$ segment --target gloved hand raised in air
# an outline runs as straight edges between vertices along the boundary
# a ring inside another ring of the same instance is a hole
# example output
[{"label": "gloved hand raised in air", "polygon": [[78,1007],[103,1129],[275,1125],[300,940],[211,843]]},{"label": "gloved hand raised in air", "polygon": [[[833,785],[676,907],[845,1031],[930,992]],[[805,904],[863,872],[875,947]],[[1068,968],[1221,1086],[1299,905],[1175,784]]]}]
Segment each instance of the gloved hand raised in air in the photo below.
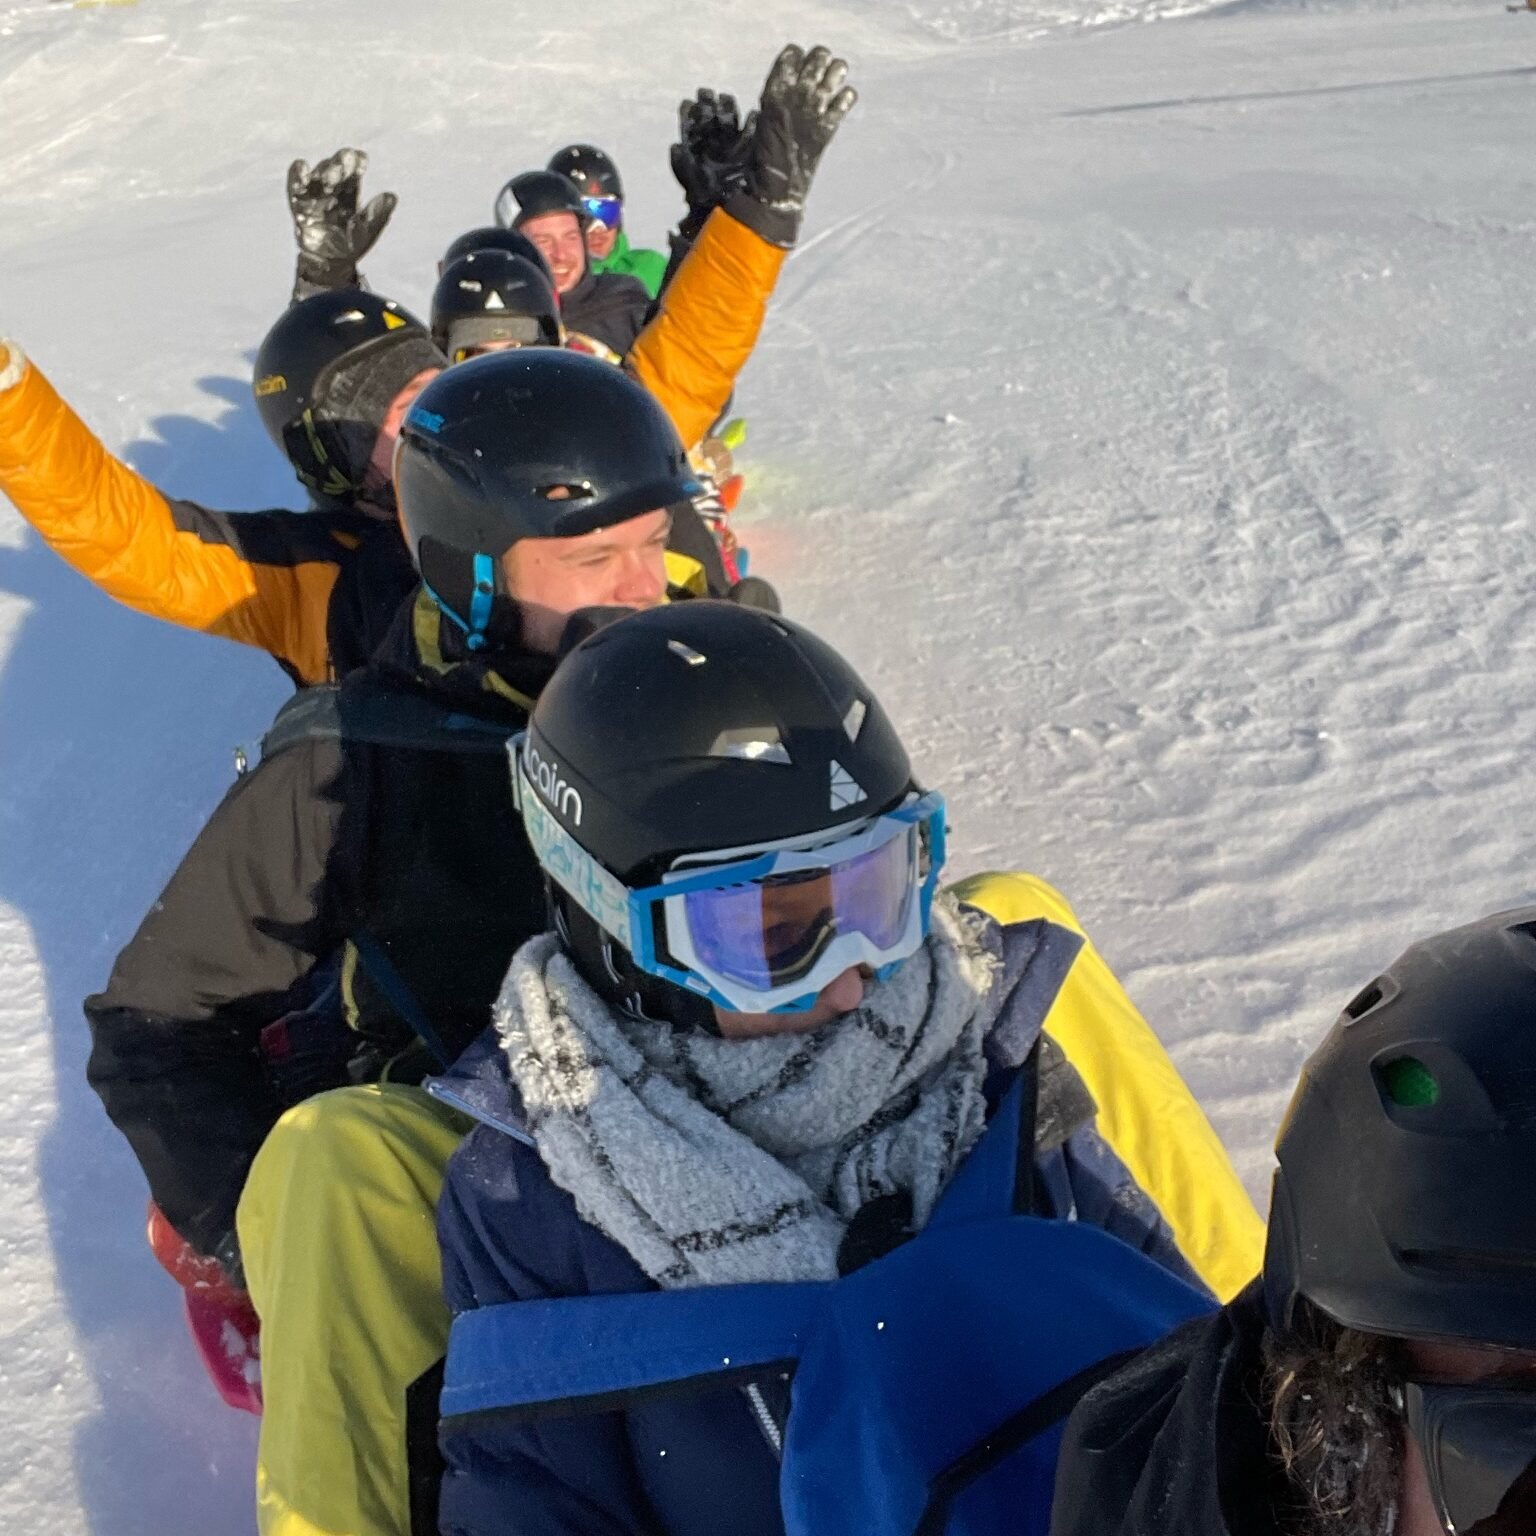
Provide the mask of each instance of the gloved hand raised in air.
[{"label": "gloved hand raised in air", "polygon": [[748,158],[751,153],[756,114],[750,114],[743,125],[734,95],[700,88],[695,97],[681,102],[679,109],[679,141],[671,147],[671,167],[687,199],[689,232],[696,233],[707,213],[744,185]]},{"label": "gloved hand raised in air", "polygon": [[832,57],[828,48],[816,47],[807,52],[791,44],[779,54],[764,84],[741,193],[732,197],[728,211],[773,244],[790,247],[797,238],[811,182],[822,154],[857,98],[856,90],[846,85],[847,62]]},{"label": "gloved hand raised in air", "polygon": [[311,168],[302,158],[289,167],[286,190],[299,250],[293,297],[294,302],[316,292],[359,283],[358,263],[377,241],[397,205],[395,193],[380,193],[359,210],[360,184],[369,159],[365,151],[344,147]]}]

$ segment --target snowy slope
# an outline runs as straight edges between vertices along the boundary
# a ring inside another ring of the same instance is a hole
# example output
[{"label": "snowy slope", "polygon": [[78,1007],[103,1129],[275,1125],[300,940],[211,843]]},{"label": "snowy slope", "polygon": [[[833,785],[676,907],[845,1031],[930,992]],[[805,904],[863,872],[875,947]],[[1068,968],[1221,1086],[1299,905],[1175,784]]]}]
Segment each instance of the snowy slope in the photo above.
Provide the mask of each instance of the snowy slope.
[{"label": "snowy slope", "polygon": [[[498,182],[570,138],[595,138],[622,158],[641,236],[657,240],[678,206],[663,167],[675,100],[703,81],[753,90],[779,41],[826,38],[854,58],[865,99],[829,156],[808,229],[741,394],[752,420],[749,543],[792,609],[849,649],[900,719],[925,777],[952,791],[957,870],[1025,864],[1064,887],[1199,1091],[1261,1199],[1271,1134],[1301,1058],[1350,991],[1415,934],[1529,897],[1536,888],[1525,808],[1536,592],[1530,518],[1536,181],[1527,152],[1536,22],[1491,2],[1297,5],[1285,0],[793,0],[749,9],[606,0],[564,12],[518,0],[232,0],[93,5],[0,0],[0,316],[116,450],[166,486],[225,507],[275,505],[293,489],[248,404],[249,351],[284,299],[290,266],[280,180],[288,158],[360,141],[402,206],[370,270],[376,285],[419,306],[446,238],[485,215]],[[248,1530],[252,1425],[219,1408],[185,1346],[173,1293],[142,1252],[138,1173],[86,1087],[79,999],[94,987],[229,777],[229,746],[257,734],[284,691],[269,662],[129,615],[85,588],[2,507],[0,521],[0,1497],[9,1528],[117,1536]]]}]

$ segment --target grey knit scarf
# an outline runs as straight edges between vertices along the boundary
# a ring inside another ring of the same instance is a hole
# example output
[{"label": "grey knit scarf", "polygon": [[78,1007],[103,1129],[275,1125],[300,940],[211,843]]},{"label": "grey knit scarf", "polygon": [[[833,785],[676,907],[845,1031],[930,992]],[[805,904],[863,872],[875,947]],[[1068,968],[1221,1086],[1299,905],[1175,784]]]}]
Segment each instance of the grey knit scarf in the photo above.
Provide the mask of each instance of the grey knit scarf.
[{"label": "grey knit scarf", "polygon": [[541,1155],[555,1183],[573,1195],[579,1213],[625,1249],[663,1287],[835,1279],[839,1246],[851,1217],[873,1197],[909,1191],[916,1226],[925,1223],[949,1178],[984,1128],[984,1041],[1001,1005],[998,966],[952,898],[939,897],[925,946],[884,983],[870,988],[862,1007],[813,1033],[731,1041],[636,1021],[611,1010],[583,981],[550,934],[528,942],[514,956],[494,1016]]}]

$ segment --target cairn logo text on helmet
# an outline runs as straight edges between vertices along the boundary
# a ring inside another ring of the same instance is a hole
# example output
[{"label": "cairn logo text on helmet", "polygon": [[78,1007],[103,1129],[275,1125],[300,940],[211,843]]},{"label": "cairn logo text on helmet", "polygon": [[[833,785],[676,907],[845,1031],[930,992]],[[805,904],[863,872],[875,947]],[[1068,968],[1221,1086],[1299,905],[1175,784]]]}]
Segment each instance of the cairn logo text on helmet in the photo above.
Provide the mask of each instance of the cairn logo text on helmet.
[{"label": "cairn logo text on helmet", "polygon": [[545,759],[530,740],[525,749],[525,765],[528,777],[551,808],[573,827],[579,827],[582,821],[583,803],[580,792],[564,778],[560,765]]}]

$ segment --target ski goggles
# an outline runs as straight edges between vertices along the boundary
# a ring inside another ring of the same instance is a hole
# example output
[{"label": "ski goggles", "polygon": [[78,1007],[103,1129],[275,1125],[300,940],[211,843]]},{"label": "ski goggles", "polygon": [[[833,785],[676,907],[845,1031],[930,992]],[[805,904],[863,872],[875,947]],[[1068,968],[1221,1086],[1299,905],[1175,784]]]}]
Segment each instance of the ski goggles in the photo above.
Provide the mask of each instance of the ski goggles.
[{"label": "ski goggles", "polygon": [[530,843],[542,867],[603,929],[624,945],[636,967],[737,1012],[799,1012],[809,1009],[824,988],[850,967],[866,967],[881,981],[920,947],[929,929],[932,902],[945,852],[944,801],[940,794],[914,795],[892,811],[809,838],[682,858],[654,885],[632,891],[589,855],[561,826],[532,787],[515,747],[514,783]]},{"label": "ski goggles", "polygon": [[558,325],[535,316],[503,314],[481,314],[456,319],[447,327],[445,347],[451,361],[456,364],[485,351],[535,345],[558,345]]},{"label": "ski goggles", "polygon": [[1536,1385],[1519,1387],[1491,1383],[1454,1385],[1407,1382],[1401,1390],[1408,1427],[1423,1455],[1438,1515],[1448,1536],[1480,1536],[1484,1532],[1536,1531]]},{"label": "ski goggles", "polygon": [[588,216],[611,230],[617,230],[620,226],[622,218],[622,200],[612,196],[584,196],[581,201]]}]

